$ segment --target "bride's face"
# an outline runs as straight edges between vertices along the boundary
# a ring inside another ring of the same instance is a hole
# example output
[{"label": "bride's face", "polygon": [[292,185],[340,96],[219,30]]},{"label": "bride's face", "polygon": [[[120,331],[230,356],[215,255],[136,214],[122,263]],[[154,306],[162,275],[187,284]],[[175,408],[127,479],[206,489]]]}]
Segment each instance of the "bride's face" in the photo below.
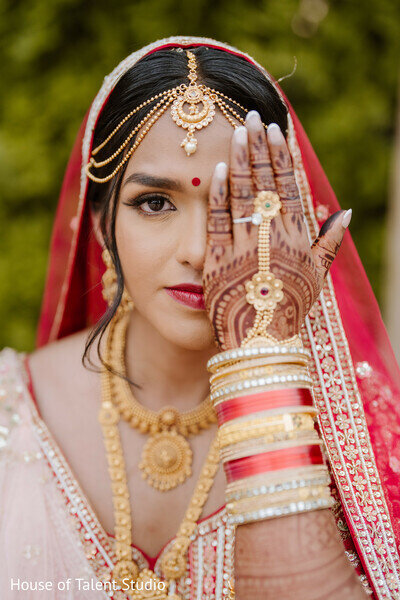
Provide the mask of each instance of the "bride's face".
[{"label": "bride's face", "polygon": [[201,350],[214,345],[210,323],[204,307],[196,307],[180,302],[176,295],[167,292],[167,288],[185,284],[202,285],[202,274],[206,248],[207,212],[208,196],[211,179],[215,165],[221,161],[228,163],[229,149],[233,128],[221,114],[216,114],[212,123],[195,134],[198,140],[197,152],[188,157],[181,144],[187,132],[176,125],[167,111],[155,124],[130,158],[122,181],[116,216],[116,240],[126,286],[137,310],[163,337],[186,349]]}]

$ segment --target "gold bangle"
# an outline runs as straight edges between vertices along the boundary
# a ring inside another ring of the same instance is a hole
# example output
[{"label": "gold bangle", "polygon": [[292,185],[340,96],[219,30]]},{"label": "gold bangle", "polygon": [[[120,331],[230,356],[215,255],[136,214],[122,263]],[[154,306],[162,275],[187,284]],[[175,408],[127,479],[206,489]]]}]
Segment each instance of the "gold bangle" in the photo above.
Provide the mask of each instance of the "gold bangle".
[{"label": "gold bangle", "polygon": [[233,398],[237,398],[269,391],[287,389],[298,388],[311,389],[312,387],[312,379],[308,376],[303,377],[287,376],[281,376],[278,381],[273,381],[273,378],[259,378],[242,383],[231,385],[219,390],[215,393],[211,392],[210,398],[213,403],[214,407],[218,406],[220,403]]},{"label": "gold bangle", "polygon": [[227,522],[232,526],[240,525],[257,521],[303,513],[318,510],[331,508],[334,504],[334,499],[331,497],[328,498],[325,497],[314,500],[294,502],[289,504],[273,507],[268,507],[243,513],[236,515],[232,515],[228,514]]},{"label": "gold bangle", "polygon": [[301,376],[309,375],[309,372],[307,368],[296,365],[281,365],[269,366],[268,366],[250,368],[244,369],[225,376],[217,380],[210,378],[210,384],[211,392],[214,393],[225,386],[257,378],[269,378],[292,375]]},{"label": "gold bangle", "polygon": [[303,429],[314,430],[314,418],[309,414],[307,409],[303,411],[297,410],[293,412],[286,412],[266,417],[262,415],[255,418],[252,415],[239,418],[231,422],[226,423],[220,426],[218,433],[220,448],[223,444],[223,440],[225,436],[238,434],[238,442],[240,440],[244,430],[253,430],[260,435],[282,431],[287,432]]},{"label": "gold bangle", "polygon": [[226,495],[233,495],[242,492],[243,489],[259,489],[261,494],[273,491],[278,487],[304,487],[309,480],[326,476],[330,482],[329,472],[325,465],[308,465],[303,467],[290,468],[254,475],[227,484],[226,489]]},{"label": "gold bangle", "polygon": [[258,510],[262,508],[276,507],[296,502],[306,502],[310,500],[322,499],[323,498],[328,499],[330,496],[330,489],[325,485],[319,485],[305,488],[300,488],[292,490],[286,490],[282,492],[268,495],[250,497],[231,502],[226,505],[227,511],[231,514],[242,514],[251,511]]},{"label": "gold bangle", "polygon": [[264,357],[262,356],[235,362],[221,368],[211,375],[210,382],[220,379],[220,378],[248,368],[265,367],[275,365],[298,365],[302,367],[307,367],[310,361],[301,356],[293,355],[289,355],[286,357],[276,356]]},{"label": "gold bangle", "polygon": [[218,396],[219,393],[227,393],[230,391],[241,390],[249,390],[253,387],[256,387],[262,385],[272,385],[275,383],[286,383],[292,381],[298,382],[301,381],[310,381],[309,376],[307,372],[284,370],[272,374],[269,373],[265,374],[249,376],[241,378],[233,378],[221,381],[218,385],[211,385],[210,392],[210,397]]},{"label": "gold bangle", "polygon": [[259,357],[265,357],[278,356],[284,358],[291,355],[299,355],[306,361],[310,359],[312,355],[303,347],[299,337],[297,345],[283,344],[268,345],[266,344],[252,348],[237,348],[221,352],[210,358],[207,364],[208,372],[215,373],[222,367],[230,365],[242,360],[248,360]]},{"label": "gold bangle", "polygon": [[284,442],[297,442],[297,445],[303,445],[307,442],[303,440],[320,440],[317,432],[313,428],[312,430],[308,429],[288,432],[278,431],[270,433],[255,432],[251,430],[246,432],[240,437],[237,435],[225,437],[220,444],[221,459],[229,452],[233,454],[239,453],[243,456],[250,456],[252,453],[252,448],[261,445],[268,451],[269,446]]},{"label": "gold bangle", "polygon": [[265,495],[269,495],[280,492],[313,486],[322,485],[328,487],[331,482],[328,470],[324,466],[324,470],[313,474],[310,474],[305,477],[286,478],[272,484],[265,480],[260,486],[259,482],[247,484],[243,481],[243,486],[232,491],[226,490],[225,498],[227,503],[245,498],[258,497]]},{"label": "gold bangle", "polygon": [[267,494],[246,496],[233,501],[227,505],[227,509],[230,509],[232,505],[238,509],[250,506],[256,506],[261,504],[265,506],[269,506],[289,502],[295,500],[308,500],[308,499],[330,494],[329,487],[325,484],[318,483],[299,488],[284,489]]}]

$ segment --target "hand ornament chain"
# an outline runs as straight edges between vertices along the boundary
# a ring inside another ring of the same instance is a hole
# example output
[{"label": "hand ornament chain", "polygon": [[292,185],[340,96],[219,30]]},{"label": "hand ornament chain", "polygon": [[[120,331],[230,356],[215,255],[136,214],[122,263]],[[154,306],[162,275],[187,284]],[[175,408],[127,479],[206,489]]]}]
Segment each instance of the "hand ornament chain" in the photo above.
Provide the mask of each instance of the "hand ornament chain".
[{"label": "hand ornament chain", "polygon": [[[282,207],[278,194],[270,191],[261,191],[254,200],[255,211],[251,217],[252,223],[259,226],[258,247],[258,256],[259,262],[258,271],[246,285],[246,299],[249,304],[253,305],[256,311],[256,316],[254,324],[241,344],[242,347],[258,344],[277,343],[275,339],[267,334],[267,327],[271,323],[274,311],[278,303],[282,301],[283,297],[282,287],[283,283],[280,279],[276,278],[270,270],[270,235],[271,221],[278,213]],[[244,222],[239,217],[233,223]]]}]

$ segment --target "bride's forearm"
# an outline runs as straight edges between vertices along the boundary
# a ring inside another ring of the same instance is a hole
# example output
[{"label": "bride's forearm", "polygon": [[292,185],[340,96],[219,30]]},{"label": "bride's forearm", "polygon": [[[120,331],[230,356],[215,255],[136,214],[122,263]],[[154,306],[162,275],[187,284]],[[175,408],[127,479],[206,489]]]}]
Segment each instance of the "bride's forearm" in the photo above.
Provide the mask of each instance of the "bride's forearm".
[{"label": "bride's forearm", "polygon": [[289,516],[242,525],[237,528],[236,535],[235,564],[235,584],[236,600],[333,600],[360,600],[367,597],[353,567],[347,559],[331,510],[323,510]]},{"label": "bride's forearm", "polygon": [[236,600],[340,600],[357,600],[366,596],[365,592],[346,556],[331,510],[333,499],[330,492],[330,476],[324,461],[321,449],[322,442],[315,424],[317,413],[311,393],[311,380],[307,371],[308,355],[299,342],[291,346],[273,346],[223,352],[209,361],[208,368],[213,374],[211,378],[211,397],[217,410],[220,454],[227,479],[226,497],[228,514],[231,524],[237,524],[235,556],[235,584]]}]

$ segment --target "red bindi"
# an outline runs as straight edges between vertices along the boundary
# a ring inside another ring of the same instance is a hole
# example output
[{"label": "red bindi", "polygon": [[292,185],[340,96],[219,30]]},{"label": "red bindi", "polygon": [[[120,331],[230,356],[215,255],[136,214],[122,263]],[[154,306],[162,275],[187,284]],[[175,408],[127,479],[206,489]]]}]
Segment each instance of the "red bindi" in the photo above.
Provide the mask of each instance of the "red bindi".
[{"label": "red bindi", "polygon": [[195,186],[199,186],[201,182],[199,178],[197,177],[196,177],[192,179],[192,185]]}]

